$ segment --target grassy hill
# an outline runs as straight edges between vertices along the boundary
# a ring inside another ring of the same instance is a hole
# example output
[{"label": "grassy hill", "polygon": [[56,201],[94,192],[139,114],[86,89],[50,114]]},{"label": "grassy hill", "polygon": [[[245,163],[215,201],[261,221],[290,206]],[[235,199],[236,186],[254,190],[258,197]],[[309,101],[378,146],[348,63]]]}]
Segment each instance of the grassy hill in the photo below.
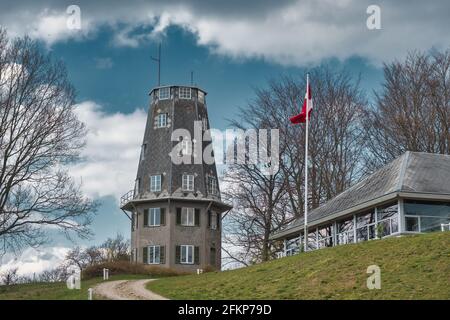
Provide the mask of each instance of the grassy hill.
[{"label": "grassy hill", "polygon": [[[155,292],[172,299],[450,299],[450,232],[438,232],[429,234],[378,240],[324,249],[292,256],[245,268],[230,271],[166,278],[150,283],[147,287]],[[366,284],[368,276],[366,272],[369,265],[378,265],[381,269],[381,290],[368,290]]]},{"label": "grassy hill", "polygon": [[[148,285],[150,290],[172,299],[450,299],[450,232],[430,234],[387,239],[323,249],[236,270],[193,275],[162,278]],[[87,289],[103,281],[99,277],[81,281],[82,290],[67,290],[65,283],[38,283],[8,286],[0,286],[0,299],[44,299],[87,300]],[[381,269],[381,290],[369,290],[366,286],[367,276],[366,272],[368,265],[377,264]],[[118,275],[111,276],[110,280],[154,278],[148,275]]]}]

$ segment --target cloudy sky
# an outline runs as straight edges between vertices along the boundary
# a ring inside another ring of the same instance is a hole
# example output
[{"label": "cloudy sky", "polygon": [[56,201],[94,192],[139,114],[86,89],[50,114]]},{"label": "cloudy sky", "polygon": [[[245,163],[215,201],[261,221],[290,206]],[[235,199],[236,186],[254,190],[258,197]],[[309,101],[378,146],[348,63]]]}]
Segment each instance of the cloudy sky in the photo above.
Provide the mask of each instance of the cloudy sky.
[{"label": "cloudy sky", "polygon": [[[194,82],[206,90],[212,127],[223,129],[227,128],[227,120],[235,116],[237,108],[253,98],[253,87],[264,86],[268,79],[284,74],[301,75],[309,68],[325,63],[337,68],[346,67],[356,75],[361,74],[363,87],[369,91],[380,87],[382,79],[381,63],[403,58],[409,50],[427,50],[448,48],[450,41],[449,23],[450,2],[442,0],[428,1],[304,0],[254,0],[240,1],[192,0],[184,1],[168,0],[162,1],[82,0],[78,1],[44,0],[10,1],[0,0],[0,26],[7,28],[9,36],[21,36],[26,34],[42,43],[43,48],[66,63],[71,80],[77,89],[77,114],[89,127],[88,144],[83,153],[83,161],[71,168],[72,175],[82,183],[86,193],[100,201],[102,205],[94,223],[95,238],[89,242],[77,242],[82,245],[97,243],[120,232],[129,237],[129,221],[118,208],[118,197],[132,188],[148,105],[148,92],[157,82],[156,64],[150,59],[156,52],[158,43],[162,41],[162,84],[190,84],[190,72],[194,70]],[[57,263],[72,244],[65,239],[55,235],[53,242],[38,252],[28,248],[21,257],[4,256],[0,268],[18,265],[22,273],[38,272]],[[378,5],[381,10],[381,30],[369,30],[366,25],[368,5]],[[68,20],[73,22],[67,10],[70,5],[78,5],[81,15],[81,29],[68,29]]]}]

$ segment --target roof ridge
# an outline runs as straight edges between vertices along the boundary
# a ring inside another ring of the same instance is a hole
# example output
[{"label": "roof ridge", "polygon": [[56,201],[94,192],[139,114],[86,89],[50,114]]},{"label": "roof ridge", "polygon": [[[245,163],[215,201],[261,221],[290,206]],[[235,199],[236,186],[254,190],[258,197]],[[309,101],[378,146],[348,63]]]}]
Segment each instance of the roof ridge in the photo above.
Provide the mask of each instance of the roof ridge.
[{"label": "roof ridge", "polygon": [[399,177],[398,178],[397,191],[401,191],[403,186],[403,182],[406,171],[410,156],[411,152],[407,150],[403,156],[403,157],[400,169]]},{"label": "roof ridge", "polygon": [[407,151],[404,153],[409,152],[411,154],[423,154],[435,156],[444,156],[449,157],[450,155],[450,154],[436,153],[432,152],[418,151]]}]

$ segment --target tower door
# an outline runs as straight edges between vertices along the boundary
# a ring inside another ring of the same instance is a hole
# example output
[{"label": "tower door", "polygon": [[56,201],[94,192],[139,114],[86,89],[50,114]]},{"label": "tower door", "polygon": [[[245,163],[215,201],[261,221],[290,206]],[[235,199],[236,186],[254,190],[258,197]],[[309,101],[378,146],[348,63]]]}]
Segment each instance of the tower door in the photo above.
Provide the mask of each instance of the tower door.
[{"label": "tower door", "polygon": [[216,264],[216,249],[214,248],[210,248],[210,265],[214,266],[215,268]]}]

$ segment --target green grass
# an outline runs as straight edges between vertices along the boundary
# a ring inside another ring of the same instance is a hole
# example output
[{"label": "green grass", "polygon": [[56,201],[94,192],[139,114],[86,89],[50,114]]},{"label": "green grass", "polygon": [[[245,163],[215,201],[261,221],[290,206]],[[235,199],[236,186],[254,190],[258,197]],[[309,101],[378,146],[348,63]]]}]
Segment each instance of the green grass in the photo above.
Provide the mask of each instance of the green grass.
[{"label": "green grass", "polygon": [[[0,286],[0,300],[87,300],[88,296],[88,289],[104,281],[100,278],[93,278],[86,280],[81,280],[81,290],[69,290],[65,283],[36,283],[7,286]],[[109,281],[113,280],[132,279],[137,279],[148,278],[148,275],[115,275],[110,277]],[[94,297],[94,299],[101,299],[101,297]]]},{"label": "green grass", "polygon": [[[242,269],[194,275],[164,278],[148,284],[148,288],[155,292],[172,299],[450,299],[450,232],[438,232],[429,234],[385,239],[323,249],[280,259]],[[366,272],[369,265],[378,265],[381,269],[381,289],[369,290],[366,285],[368,276]]]}]

